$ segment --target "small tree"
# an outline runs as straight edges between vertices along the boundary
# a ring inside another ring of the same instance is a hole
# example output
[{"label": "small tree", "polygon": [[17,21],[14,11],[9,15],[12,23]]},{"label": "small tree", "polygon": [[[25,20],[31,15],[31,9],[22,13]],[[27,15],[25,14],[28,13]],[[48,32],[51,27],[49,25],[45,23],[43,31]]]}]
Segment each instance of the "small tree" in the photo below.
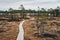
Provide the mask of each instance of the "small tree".
[{"label": "small tree", "polygon": [[20,7],[21,11],[22,11],[20,15],[23,17],[21,18],[25,18],[26,14],[26,11],[23,5],[20,5]]},{"label": "small tree", "polygon": [[9,12],[11,16],[10,19],[11,20],[16,20],[15,13],[13,9],[11,8],[9,8]]}]

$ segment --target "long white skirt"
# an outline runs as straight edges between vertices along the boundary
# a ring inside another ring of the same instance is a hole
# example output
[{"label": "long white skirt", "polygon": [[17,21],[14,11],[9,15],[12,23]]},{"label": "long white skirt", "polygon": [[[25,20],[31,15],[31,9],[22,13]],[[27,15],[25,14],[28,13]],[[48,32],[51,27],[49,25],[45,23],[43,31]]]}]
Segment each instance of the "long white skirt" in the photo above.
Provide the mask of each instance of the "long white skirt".
[{"label": "long white skirt", "polygon": [[19,33],[17,39],[18,40],[24,40],[24,33],[23,26],[22,26],[24,22],[23,20],[19,25]]}]

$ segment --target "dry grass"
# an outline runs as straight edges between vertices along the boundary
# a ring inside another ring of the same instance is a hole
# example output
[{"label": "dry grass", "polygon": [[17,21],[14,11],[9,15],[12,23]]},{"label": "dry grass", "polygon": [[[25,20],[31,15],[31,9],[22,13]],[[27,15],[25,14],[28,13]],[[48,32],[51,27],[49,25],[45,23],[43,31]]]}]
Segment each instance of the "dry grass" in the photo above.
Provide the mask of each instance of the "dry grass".
[{"label": "dry grass", "polygon": [[[19,22],[15,21],[8,22],[8,21],[0,21],[0,40],[16,40],[18,34],[18,25],[19,25]],[[24,22],[23,26],[24,26],[25,36],[24,36],[25,37],[25,40],[54,40],[50,38],[41,38],[41,37],[36,37],[34,34],[36,32],[37,29],[36,29],[35,23],[36,24],[36,20],[32,21],[29,20]],[[48,19],[45,19],[44,22],[46,22],[45,27],[44,27],[44,32],[57,35],[60,37],[59,33],[60,34],[60,25],[57,24],[60,23],[60,18],[56,18],[56,20],[48,20]],[[56,22],[55,24],[54,22]],[[32,25],[32,24],[34,24]],[[48,24],[46,25],[46,24]],[[34,25],[34,26],[33,26]],[[57,31],[57,32],[56,31]]]},{"label": "dry grass", "polygon": [[18,25],[19,23],[15,21],[13,22],[4,21],[0,21],[0,40],[15,40],[17,36],[18,32]]},{"label": "dry grass", "polygon": [[[29,20],[25,22],[23,26],[24,26],[25,34],[25,40],[54,40],[56,39],[47,38],[43,38],[34,36],[34,32],[35,34],[37,29],[36,26],[32,26],[35,24],[36,24],[36,20],[32,21]],[[47,33],[55,35],[59,35],[59,33],[56,32],[59,31],[60,31],[60,22],[60,18],[56,18],[56,20],[50,20],[46,19],[44,20],[45,24],[44,28],[44,32]],[[39,29],[42,30],[43,32],[43,29]],[[57,24],[54,23],[55,21],[56,23]],[[58,19],[59,21],[57,21]],[[33,24],[32,25],[32,23],[33,23]],[[59,25],[58,26],[58,24],[59,24]],[[60,37],[60,36],[59,36],[59,37]]]}]

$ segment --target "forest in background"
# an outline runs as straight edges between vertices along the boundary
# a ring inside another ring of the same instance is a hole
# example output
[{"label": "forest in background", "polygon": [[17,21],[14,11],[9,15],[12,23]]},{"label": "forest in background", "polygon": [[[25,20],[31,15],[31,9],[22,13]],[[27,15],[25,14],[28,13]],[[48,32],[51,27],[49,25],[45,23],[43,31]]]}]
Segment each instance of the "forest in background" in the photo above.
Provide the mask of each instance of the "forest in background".
[{"label": "forest in background", "polygon": [[20,10],[15,10],[12,8],[7,9],[9,10],[3,11],[0,10],[0,13],[6,14],[11,13],[11,14],[14,13],[15,14],[16,13],[20,13],[24,14],[25,13],[38,13],[38,15],[41,14],[45,14],[43,15],[49,14],[53,14],[51,15],[58,17],[56,16],[60,16],[60,7],[58,5],[55,9],[51,8],[46,10],[47,9],[38,7],[38,10],[34,10],[30,9],[26,10],[23,5],[20,5]]}]

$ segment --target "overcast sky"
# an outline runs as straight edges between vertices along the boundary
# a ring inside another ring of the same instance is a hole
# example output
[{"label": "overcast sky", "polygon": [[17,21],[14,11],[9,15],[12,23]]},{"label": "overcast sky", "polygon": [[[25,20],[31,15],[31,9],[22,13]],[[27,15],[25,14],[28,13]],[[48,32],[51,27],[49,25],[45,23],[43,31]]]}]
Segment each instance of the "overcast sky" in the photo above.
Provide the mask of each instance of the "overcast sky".
[{"label": "overcast sky", "polygon": [[57,8],[55,7],[60,6],[60,0],[0,0],[0,10],[6,10],[10,8],[17,9],[19,9],[19,7],[22,3],[24,5],[25,9],[39,9],[37,7],[39,6],[41,8],[46,8],[44,9],[53,8]]}]

